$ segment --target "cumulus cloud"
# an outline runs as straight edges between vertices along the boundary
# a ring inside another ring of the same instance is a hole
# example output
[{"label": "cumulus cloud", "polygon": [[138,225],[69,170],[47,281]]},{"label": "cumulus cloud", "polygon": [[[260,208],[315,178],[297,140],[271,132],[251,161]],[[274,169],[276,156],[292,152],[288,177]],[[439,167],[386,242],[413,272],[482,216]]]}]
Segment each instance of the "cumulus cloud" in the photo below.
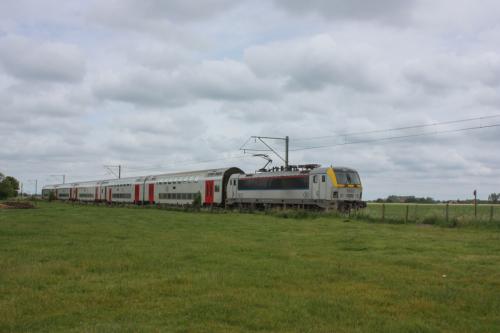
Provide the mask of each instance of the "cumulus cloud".
[{"label": "cumulus cloud", "polygon": [[113,0],[104,2],[100,1],[94,3],[92,10],[93,14],[101,18],[106,18],[117,17],[124,20],[129,20],[130,18],[137,17],[144,19],[180,21],[189,21],[209,18],[222,12],[235,5],[235,1],[225,0],[209,0],[201,2],[193,2],[178,0],[163,1],[159,0]]},{"label": "cumulus cloud", "polygon": [[376,90],[378,86],[375,78],[371,76],[369,65],[363,60],[363,55],[344,49],[338,45],[330,35],[319,35],[310,38],[285,42],[272,43],[267,45],[251,47],[245,51],[245,60],[258,75],[266,77],[276,76],[286,78],[290,88],[315,90],[320,89],[327,85],[333,85],[342,86],[358,90]]},{"label": "cumulus cloud", "polygon": [[242,63],[230,60],[204,61],[198,64],[190,66],[181,66],[172,70],[154,70],[144,67],[137,67],[126,70],[119,74],[115,73],[105,73],[99,77],[95,86],[95,94],[100,98],[130,103],[135,105],[168,106],[179,106],[200,99],[227,100],[242,100],[265,99],[273,98],[278,93],[279,83],[260,79],[246,66]]},{"label": "cumulus cloud", "polygon": [[315,13],[329,19],[350,20],[371,20],[389,22],[404,22],[408,20],[412,8],[416,1],[414,0],[393,0],[373,1],[353,0],[349,1],[337,0],[314,0],[310,1],[290,0],[273,0],[278,6],[297,15],[302,15],[305,13]]},{"label": "cumulus cloud", "polygon": [[85,74],[85,63],[84,58],[78,47],[74,45],[58,42],[37,41],[20,36],[11,35],[0,39],[0,62],[4,70],[9,74],[20,79],[71,83],[81,81]]},{"label": "cumulus cloud", "polygon": [[500,54],[488,52],[482,54],[470,56],[459,56],[452,54],[443,54],[435,55],[431,58],[423,59],[417,59],[407,64],[403,70],[405,78],[410,82],[423,88],[429,93],[440,93],[452,89],[470,89],[476,85],[480,85],[486,88],[497,88],[500,84]]}]

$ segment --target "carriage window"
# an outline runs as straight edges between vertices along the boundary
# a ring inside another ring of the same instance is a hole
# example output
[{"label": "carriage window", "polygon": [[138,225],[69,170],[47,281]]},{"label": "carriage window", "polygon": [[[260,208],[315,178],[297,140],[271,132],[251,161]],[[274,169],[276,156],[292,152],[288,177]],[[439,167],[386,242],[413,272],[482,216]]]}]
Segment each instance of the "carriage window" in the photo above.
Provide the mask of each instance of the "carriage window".
[{"label": "carriage window", "polygon": [[313,183],[317,183],[317,175],[314,175],[313,178]]},{"label": "carriage window", "polygon": [[240,179],[238,182],[238,190],[288,190],[309,189],[309,176],[290,176],[288,177],[258,177],[246,179]]},{"label": "carriage window", "polygon": [[215,192],[219,192],[220,190],[220,189],[219,185],[215,185]]},{"label": "carriage window", "polygon": [[324,175],[322,175],[322,182],[325,182],[326,178],[326,176]]}]

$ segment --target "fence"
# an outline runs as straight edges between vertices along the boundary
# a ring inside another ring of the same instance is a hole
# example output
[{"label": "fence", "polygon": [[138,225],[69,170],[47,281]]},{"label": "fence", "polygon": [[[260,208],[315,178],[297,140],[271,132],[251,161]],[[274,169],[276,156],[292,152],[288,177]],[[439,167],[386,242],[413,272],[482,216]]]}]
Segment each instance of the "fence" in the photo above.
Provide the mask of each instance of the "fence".
[{"label": "fence", "polygon": [[417,223],[425,223],[434,224],[440,222],[452,223],[463,222],[500,222],[500,205],[487,205],[481,204],[476,206],[472,204],[408,204],[386,203],[382,204],[376,203],[369,203],[368,207],[357,213],[361,216],[386,222]]}]

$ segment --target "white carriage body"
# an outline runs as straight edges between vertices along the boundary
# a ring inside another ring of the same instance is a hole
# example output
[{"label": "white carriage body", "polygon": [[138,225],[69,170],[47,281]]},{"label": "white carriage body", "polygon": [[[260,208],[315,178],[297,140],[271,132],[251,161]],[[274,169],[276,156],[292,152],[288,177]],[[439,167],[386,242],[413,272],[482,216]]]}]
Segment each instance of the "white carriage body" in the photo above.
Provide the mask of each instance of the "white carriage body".
[{"label": "white carriage body", "polygon": [[112,203],[138,203],[184,205],[192,204],[196,197],[200,196],[202,205],[221,205],[225,200],[225,185],[230,176],[236,173],[244,173],[239,168],[226,168],[154,175],[142,177],[132,177],[110,180],[106,180],[45,186],[43,190],[47,195],[54,190],[57,198],[61,200],[96,201],[102,201]]}]

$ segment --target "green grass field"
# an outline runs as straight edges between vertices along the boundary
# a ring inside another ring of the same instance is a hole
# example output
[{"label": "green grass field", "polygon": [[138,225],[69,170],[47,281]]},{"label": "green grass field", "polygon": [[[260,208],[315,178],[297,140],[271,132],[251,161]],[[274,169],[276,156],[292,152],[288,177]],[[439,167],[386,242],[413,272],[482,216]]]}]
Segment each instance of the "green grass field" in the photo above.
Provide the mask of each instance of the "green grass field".
[{"label": "green grass field", "polygon": [[500,332],[500,230],[496,228],[446,228],[424,225],[379,224],[328,217],[301,220],[280,218],[261,214],[220,214],[175,212],[155,209],[95,207],[53,203],[39,203],[39,208],[30,210],[0,210],[0,332],[44,331],[49,332],[126,332],[158,331],[173,332]]}]

